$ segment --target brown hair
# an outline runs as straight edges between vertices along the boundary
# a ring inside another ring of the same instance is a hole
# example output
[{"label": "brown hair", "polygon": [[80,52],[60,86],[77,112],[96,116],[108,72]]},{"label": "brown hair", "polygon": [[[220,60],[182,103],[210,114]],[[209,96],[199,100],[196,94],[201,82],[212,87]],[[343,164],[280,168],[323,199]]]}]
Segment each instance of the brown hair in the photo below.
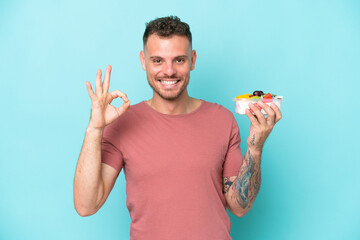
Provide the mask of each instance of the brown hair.
[{"label": "brown hair", "polygon": [[189,25],[187,23],[183,22],[176,16],[170,16],[166,17],[158,18],[147,23],[146,24],[146,28],[143,37],[143,46],[145,46],[147,42],[149,36],[153,34],[156,34],[161,37],[170,37],[174,35],[181,36],[186,36],[190,43],[190,47],[192,44],[192,36],[191,34]]}]

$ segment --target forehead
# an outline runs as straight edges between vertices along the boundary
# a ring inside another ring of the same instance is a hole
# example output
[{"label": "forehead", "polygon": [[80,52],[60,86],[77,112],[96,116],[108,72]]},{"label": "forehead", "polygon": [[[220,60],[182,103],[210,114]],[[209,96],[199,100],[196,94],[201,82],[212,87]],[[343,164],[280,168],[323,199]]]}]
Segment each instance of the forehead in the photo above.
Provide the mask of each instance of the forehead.
[{"label": "forehead", "polygon": [[150,56],[151,56],[155,55],[160,56],[186,55],[191,54],[191,48],[190,43],[186,36],[182,36],[160,37],[155,34],[151,34],[148,39],[144,49],[146,54]]}]

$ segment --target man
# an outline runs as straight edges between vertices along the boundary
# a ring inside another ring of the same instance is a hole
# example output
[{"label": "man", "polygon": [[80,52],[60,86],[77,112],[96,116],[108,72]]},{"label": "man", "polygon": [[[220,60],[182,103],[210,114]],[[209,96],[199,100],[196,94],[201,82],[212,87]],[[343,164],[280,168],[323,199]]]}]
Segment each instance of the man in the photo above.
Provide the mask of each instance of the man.
[{"label": "man", "polygon": [[[103,84],[101,80],[101,70],[97,71],[95,93],[88,81],[86,85],[92,102],[91,116],[78,162],[74,182],[74,201],[77,212],[83,217],[96,213],[104,203],[113,187],[119,173],[124,167],[126,181],[127,203],[131,219],[130,239],[166,239],[170,240],[183,239],[217,239],[221,240],[230,239],[230,221],[226,211],[226,207],[238,217],[244,216],[252,206],[260,186],[260,159],[264,143],[277,121],[281,119],[280,110],[273,104],[269,106],[260,102],[258,107],[250,105],[246,113],[251,122],[250,135],[247,141],[249,147],[244,158],[241,153],[239,129],[233,114],[221,105],[190,97],[187,91],[191,71],[195,68],[196,51],[192,49],[192,40],[189,26],[176,17],[167,17],[154,20],[147,24],[143,39],[144,43],[140,56],[142,68],[146,71],[148,82],[153,90],[153,98],[131,106],[126,94],[118,90],[108,93],[110,81],[111,65],[106,68]],[[117,97],[124,99],[124,104],[118,108],[109,104]],[[267,118],[260,112],[261,108],[267,112]]]}]

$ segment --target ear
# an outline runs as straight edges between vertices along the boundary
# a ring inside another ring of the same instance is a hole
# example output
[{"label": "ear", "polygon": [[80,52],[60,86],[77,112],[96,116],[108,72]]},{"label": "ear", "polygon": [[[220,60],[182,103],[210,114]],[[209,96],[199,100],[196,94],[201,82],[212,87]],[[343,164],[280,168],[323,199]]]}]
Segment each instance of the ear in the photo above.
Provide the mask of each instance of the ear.
[{"label": "ear", "polygon": [[192,50],[191,65],[191,70],[190,68],[191,71],[194,70],[195,66],[196,58],[197,60],[197,55],[195,50]]},{"label": "ear", "polygon": [[139,55],[142,67],[142,69],[146,71],[145,56],[145,55],[144,51],[140,51],[140,57]]}]

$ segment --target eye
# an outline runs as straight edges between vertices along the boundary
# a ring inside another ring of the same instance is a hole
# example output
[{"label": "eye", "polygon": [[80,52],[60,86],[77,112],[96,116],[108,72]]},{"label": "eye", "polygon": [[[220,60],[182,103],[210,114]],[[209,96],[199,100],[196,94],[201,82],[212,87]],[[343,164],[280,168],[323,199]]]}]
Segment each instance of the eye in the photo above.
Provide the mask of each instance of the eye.
[{"label": "eye", "polygon": [[175,61],[178,63],[185,63],[185,59],[184,58],[180,58]]},{"label": "eye", "polygon": [[153,63],[157,64],[161,63],[161,59],[153,59]]}]

